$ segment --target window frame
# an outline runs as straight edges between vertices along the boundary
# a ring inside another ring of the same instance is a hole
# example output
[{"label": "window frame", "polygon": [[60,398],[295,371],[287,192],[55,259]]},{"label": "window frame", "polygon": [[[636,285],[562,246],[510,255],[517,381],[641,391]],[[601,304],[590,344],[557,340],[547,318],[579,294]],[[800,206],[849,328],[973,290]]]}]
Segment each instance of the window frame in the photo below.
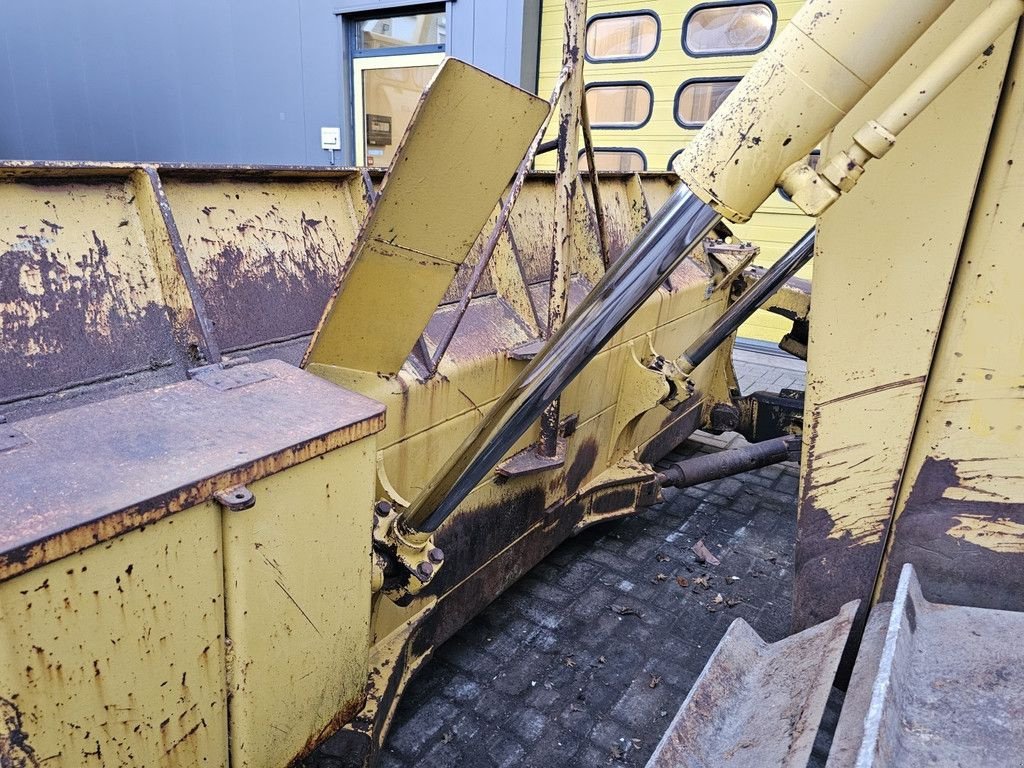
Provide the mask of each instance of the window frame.
[{"label": "window frame", "polygon": [[[777,32],[778,24],[778,10],[772,0],[714,0],[710,2],[702,2],[692,7],[687,13],[684,18],[681,30],[681,46],[684,52],[692,58],[709,58],[745,56],[757,55],[767,49],[773,41]],[[687,43],[687,28],[693,16],[703,10],[746,5],[762,5],[768,7],[771,12],[772,21],[768,36],[764,44],[757,49],[723,52],[696,52],[690,49]]]},{"label": "window frame", "polygon": [[[648,9],[599,13],[589,17],[586,23],[584,33],[584,58],[586,62],[594,64],[610,64],[645,61],[653,57],[660,47],[662,34],[662,26],[660,17],[654,10]],[[643,56],[638,56],[607,58],[592,58],[587,51],[586,39],[592,23],[601,19],[622,17],[639,16],[651,16],[656,22],[656,33],[655,44],[650,53]]]},{"label": "window frame", "polygon": [[712,77],[702,76],[688,79],[682,82],[676,91],[672,101],[672,113],[675,121],[681,128],[692,130],[699,130],[706,124],[707,120],[697,123],[689,123],[682,120],[678,108],[678,100],[683,90],[689,86],[701,83],[731,82],[737,85],[742,80],[742,76],[716,76]]},{"label": "window frame", "polygon": [[[595,156],[601,153],[616,152],[632,153],[638,155],[641,159],[643,163],[643,168],[639,171],[598,171],[598,173],[605,174],[616,174],[623,175],[643,172],[647,172],[649,168],[648,158],[644,152],[638,147],[606,146],[608,147],[594,147],[593,150]],[[586,149],[579,150],[578,159],[585,157]],[[584,171],[578,171],[581,173],[590,173],[591,169],[589,167]]]},{"label": "window frame", "polygon": [[447,2],[384,8],[378,11],[344,14],[344,20],[349,29],[348,42],[350,59],[429,53],[447,53],[449,38],[442,44],[411,45],[382,48],[363,48],[361,44],[361,26],[362,22],[392,17],[413,16],[421,14],[440,14],[445,16],[447,29],[451,21]]},{"label": "window frame", "polygon": [[685,148],[681,148],[674,151],[670,156],[668,161],[666,170],[671,172],[674,170],[673,165],[676,158],[681,155]]},{"label": "window frame", "polygon": [[644,80],[623,80],[621,81],[596,81],[585,83],[583,98],[586,99],[586,93],[591,89],[597,87],[622,86],[638,86],[644,88],[649,96],[649,108],[645,119],[641,122],[634,124],[615,124],[591,122],[589,128],[597,130],[638,130],[647,125],[653,117],[654,107],[654,94],[652,86]]}]

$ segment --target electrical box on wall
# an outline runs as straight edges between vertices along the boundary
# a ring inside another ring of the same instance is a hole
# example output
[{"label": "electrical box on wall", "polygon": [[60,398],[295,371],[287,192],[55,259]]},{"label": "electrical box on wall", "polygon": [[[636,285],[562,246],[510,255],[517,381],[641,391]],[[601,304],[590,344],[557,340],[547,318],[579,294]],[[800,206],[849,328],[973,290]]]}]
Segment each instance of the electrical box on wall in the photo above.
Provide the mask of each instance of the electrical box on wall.
[{"label": "electrical box on wall", "polygon": [[340,150],[341,146],[341,133],[339,127],[321,127],[321,147],[325,150]]}]

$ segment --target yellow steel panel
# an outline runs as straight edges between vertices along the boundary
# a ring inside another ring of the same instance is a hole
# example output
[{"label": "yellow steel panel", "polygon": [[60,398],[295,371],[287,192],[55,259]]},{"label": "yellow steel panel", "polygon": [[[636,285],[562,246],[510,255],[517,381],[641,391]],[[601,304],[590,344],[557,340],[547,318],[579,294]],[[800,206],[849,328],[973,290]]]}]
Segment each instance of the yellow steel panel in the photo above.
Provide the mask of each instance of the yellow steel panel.
[{"label": "yellow steel panel", "polygon": [[1017,50],[1014,68],[1006,74],[1007,90],[983,174],[931,369],[918,423],[902,484],[878,594],[885,600],[894,590],[901,564],[912,561],[928,594],[938,601],[1024,611],[1024,328],[1019,291],[1024,284],[1024,161],[1024,117],[1014,85],[1024,78],[1024,59]]},{"label": "yellow steel panel", "polygon": [[[67,385],[130,370],[170,366],[174,361],[171,323],[162,293],[158,255],[150,249],[135,198],[135,187],[127,171],[108,172],[97,178],[81,181],[73,178],[57,186],[5,181],[0,188],[0,250],[5,280],[14,284],[0,294],[0,317],[3,323],[0,339],[0,361],[19,361],[0,376],[0,400],[57,390]],[[68,360],[79,361],[73,372],[68,370]]]},{"label": "yellow steel panel", "polygon": [[0,722],[8,728],[17,723],[25,744],[20,746],[10,739],[10,731],[0,732],[0,746],[9,745],[13,753],[0,749],[3,765],[78,768],[113,766],[147,766],[172,768],[227,765],[227,715],[225,707],[222,572],[219,507],[211,502],[25,573],[0,584]]},{"label": "yellow steel panel", "polygon": [[[902,135],[893,150],[821,219],[818,234],[810,338],[803,471],[799,516],[801,529],[797,555],[796,623],[805,627],[835,614],[841,604],[871,593],[944,308],[987,142],[1008,54],[1009,37],[1003,37],[983,67],[971,67]],[[982,0],[955,5],[837,127],[834,139],[845,146],[854,130],[875,114],[987,4]]]},{"label": "yellow steel panel", "polygon": [[473,243],[547,113],[546,102],[456,60],[448,59],[441,67],[419,105],[367,223],[360,232],[353,257],[307,353],[307,361],[393,374],[401,367]]},{"label": "yellow steel panel", "polygon": [[169,173],[164,176],[163,186],[174,213],[179,233],[219,342],[227,350],[313,330],[351,252],[360,218],[363,181],[356,171],[341,171],[326,177],[239,176],[206,180]]},{"label": "yellow steel panel", "polygon": [[370,550],[376,440],[371,436],[249,485],[257,503],[250,510],[224,511],[225,573],[228,635],[232,644],[229,661],[231,741],[231,765],[235,768],[279,768],[313,745],[318,735],[331,731],[362,707],[369,645],[370,585]]}]

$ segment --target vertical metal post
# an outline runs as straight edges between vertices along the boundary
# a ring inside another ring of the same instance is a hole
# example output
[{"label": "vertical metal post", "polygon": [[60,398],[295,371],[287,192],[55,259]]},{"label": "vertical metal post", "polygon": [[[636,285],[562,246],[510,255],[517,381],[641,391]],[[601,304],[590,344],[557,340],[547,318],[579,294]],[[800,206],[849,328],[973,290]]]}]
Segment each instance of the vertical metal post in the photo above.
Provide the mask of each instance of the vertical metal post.
[{"label": "vertical metal post", "polygon": [[[573,217],[578,178],[578,156],[581,106],[584,92],[582,51],[585,45],[586,0],[567,0],[565,7],[565,34],[563,48],[563,66],[569,68],[569,77],[561,98],[558,125],[554,223],[552,235],[552,264],[549,294],[546,338],[550,338],[560,329],[568,309],[569,284],[572,270],[573,232]],[[560,415],[559,401],[555,400],[545,409],[541,419],[541,435],[539,451],[542,456],[554,457],[557,452]]]}]

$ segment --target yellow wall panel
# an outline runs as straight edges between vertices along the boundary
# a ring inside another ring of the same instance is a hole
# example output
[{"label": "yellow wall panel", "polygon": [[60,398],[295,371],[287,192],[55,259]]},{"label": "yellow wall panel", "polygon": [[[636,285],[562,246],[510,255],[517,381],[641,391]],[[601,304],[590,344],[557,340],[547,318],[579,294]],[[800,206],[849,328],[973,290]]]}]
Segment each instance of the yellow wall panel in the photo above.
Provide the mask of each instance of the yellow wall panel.
[{"label": "yellow wall panel", "polygon": [[[595,147],[638,148],[647,157],[647,170],[660,171],[667,169],[673,155],[688,145],[697,130],[682,127],[674,118],[676,92],[682,83],[693,78],[715,78],[742,77],[756,59],[756,55],[736,55],[692,57],[682,47],[682,29],[686,14],[703,0],[688,0],[670,3],[663,0],[590,0],[587,5],[588,19],[600,14],[636,11],[654,12],[660,20],[660,37],[655,53],[644,61],[588,62],[584,64],[585,83],[639,81],[649,84],[655,96],[650,120],[638,129],[593,129]],[[756,263],[768,267],[812,226],[812,220],[802,215],[791,203],[777,197],[769,200],[748,224],[733,226],[737,236],[761,246],[761,254]],[[564,1],[550,0],[543,4],[539,70],[539,95],[549,96],[561,66],[564,26]],[[790,322],[766,312],[759,312],[739,330],[742,337],[778,341],[790,328]],[[802,0],[779,0],[773,4],[777,14],[776,35],[802,4]],[[554,169],[553,153],[539,157],[536,166],[541,169]],[[800,276],[810,278],[811,269],[807,266]],[[548,138],[552,138],[556,129],[552,126]]]}]

